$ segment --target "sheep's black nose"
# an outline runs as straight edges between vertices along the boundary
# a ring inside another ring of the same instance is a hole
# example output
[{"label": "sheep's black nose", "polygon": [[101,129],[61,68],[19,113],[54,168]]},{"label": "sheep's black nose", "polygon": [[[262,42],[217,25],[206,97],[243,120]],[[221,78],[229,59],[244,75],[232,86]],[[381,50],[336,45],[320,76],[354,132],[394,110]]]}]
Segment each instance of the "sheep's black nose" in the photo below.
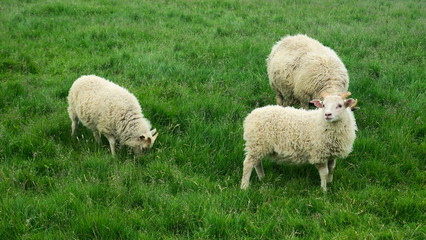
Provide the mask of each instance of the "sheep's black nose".
[{"label": "sheep's black nose", "polygon": [[325,116],[328,117],[332,116],[332,113],[325,113]]}]

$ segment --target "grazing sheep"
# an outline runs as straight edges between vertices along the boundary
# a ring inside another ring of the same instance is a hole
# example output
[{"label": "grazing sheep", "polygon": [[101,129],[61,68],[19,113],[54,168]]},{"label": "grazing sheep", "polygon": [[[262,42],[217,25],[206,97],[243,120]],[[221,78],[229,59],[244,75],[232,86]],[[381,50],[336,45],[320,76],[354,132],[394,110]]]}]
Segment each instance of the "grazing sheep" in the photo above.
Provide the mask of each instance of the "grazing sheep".
[{"label": "grazing sheep", "polygon": [[345,158],[352,150],[352,146],[355,139],[355,132],[357,128],[354,116],[350,108],[355,106],[357,101],[351,98],[346,100],[344,99],[351,94],[349,92],[344,94],[325,96],[323,103],[319,100],[312,100],[311,102],[320,109],[310,110],[296,109],[292,107],[270,106],[255,109],[247,116],[244,122],[244,135],[246,156],[244,162],[243,173],[241,185],[241,189],[246,189],[249,185],[249,181],[253,166],[255,169],[260,180],[264,177],[264,173],[262,165],[262,158],[270,154],[278,163],[301,164],[314,164],[319,171],[322,189],[326,191],[327,182],[331,182],[337,158]]},{"label": "grazing sheep", "polygon": [[100,135],[102,134],[108,139],[112,154],[115,155],[115,146],[116,140],[121,144],[127,145],[132,148],[135,154],[140,154],[142,150],[151,148],[158,135],[155,129],[151,131],[151,123],[141,114],[141,108],[136,97],[125,89],[107,80],[93,75],[79,77],[73,84],[70,89],[68,97],[68,112],[72,122],[72,135],[74,136],[79,120],[87,127],[92,130],[96,141],[100,143]]},{"label": "grazing sheep", "polygon": [[270,54],[267,59],[267,69],[270,84],[276,94],[277,105],[288,106],[298,104],[303,108],[308,109],[310,100],[320,98],[320,93],[336,94],[348,91],[349,77],[346,68],[335,52],[331,49],[323,45],[318,41],[308,37],[309,36],[299,34],[294,36],[286,36],[274,45]]}]

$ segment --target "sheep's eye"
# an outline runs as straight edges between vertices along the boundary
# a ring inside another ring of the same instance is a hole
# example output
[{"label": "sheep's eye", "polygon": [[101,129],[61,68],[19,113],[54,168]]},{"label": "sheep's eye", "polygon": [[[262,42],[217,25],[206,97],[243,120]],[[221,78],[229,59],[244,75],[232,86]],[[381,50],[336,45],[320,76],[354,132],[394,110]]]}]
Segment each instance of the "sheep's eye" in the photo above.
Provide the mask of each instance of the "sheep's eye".
[{"label": "sheep's eye", "polygon": [[341,108],[343,106],[340,104],[338,104],[337,108]]}]

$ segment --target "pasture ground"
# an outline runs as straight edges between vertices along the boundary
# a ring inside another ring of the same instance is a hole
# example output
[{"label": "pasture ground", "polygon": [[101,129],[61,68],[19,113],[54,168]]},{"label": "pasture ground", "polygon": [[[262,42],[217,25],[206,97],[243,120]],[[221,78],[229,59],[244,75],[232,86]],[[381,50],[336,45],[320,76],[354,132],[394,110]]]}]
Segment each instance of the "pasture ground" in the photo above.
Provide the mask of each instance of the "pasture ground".
[{"label": "pasture ground", "polygon": [[[160,1],[1,0],[0,8],[0,239],[299,239],[426,239],[425,102],[426,2],[417,0],[339,1],[306,0],[302,1],[236,1],[232,0],[218,1]],[[283,35],[305,33],[335,50],[344,62],[350,74],[350,89],[362,109],[355,113],[359,129],[353,152],[347,159],[338,160],[334,180],[327,194],[321,193],[318,173],[313,166],[281,166],[265,161],[265,178],[261,183],[253,173],[248,191],[239,190],[243,157],[242,121],[253,108],[275,103],[274,95],[268,83],[265,60],[273,45]],[[80,125],[77,138],[71,138],[66,98],[70,86],[80,75],[95,74],[113,81],[133,92],[139,100],[146,116],[158,130],[159,136],[153,150],[144,156],[136,159],[123,148],[115,159],[111,155],[105,138],[102,145],[96,144],[90,131]]]}]

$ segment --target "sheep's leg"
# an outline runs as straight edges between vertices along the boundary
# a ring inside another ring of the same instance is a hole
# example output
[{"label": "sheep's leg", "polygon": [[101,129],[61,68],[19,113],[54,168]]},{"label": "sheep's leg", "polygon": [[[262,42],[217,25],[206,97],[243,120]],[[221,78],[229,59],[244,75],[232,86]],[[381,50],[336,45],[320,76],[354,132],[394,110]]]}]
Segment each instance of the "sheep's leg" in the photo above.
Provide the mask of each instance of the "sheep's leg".
[{"label": "sheep's leg", "polygon": [[254,165],[256,172],[260,181],[261,180],[265,177],[263,176],[265,176],[263,168],[262,161],[259,161],[258,163]]},{"label": "sheep's leg", "polygon": [[276,95],[276,99],[277,105],[283,106],[284,98],[283,99],[283,94],[275,87],[273,87],[274,90]]},{"label": "sheep's leg", "polygon": [[249,182],[250,178],[253,168],[257,164],[256,158],[253,157],[249,155],[247,155],[244,161],[243,166],[243,173],[241,185],[241,189],[247,189],[249,185]]},{"label": "sheep's leg", "polygon": [[315,164],[316,168],[318,169],[321,181],[321,187],[324,192],[328,191],[327,190],[327,186],[326,188],[327,183],[327,179],[329,171],[328,168],[328,164],[326,163],[318,163],[320,164]]},{"label": "sheep's leg", "polygon": [[71,135],[74,136],[75,134],[76,129],[78,125],[78,118],[76,113],[72,107],[70,106],[72,105],[68,106],[68,113],[70,118],[72,122],[71,127]]},{"label": "sheep's leg", "polygon": [[76,117],[75,115],[71,117],[72,122],[71,127],[71,131],[72,129],[71,134],[73,136],[75,136],[75,132],[78,126],[78,120],[77,115]]},{"label": "sheep's leg", "polygon": [[107,139],[108,139],[110,146],[112,155],[115,155],[115,139],[112,135],[106,134],[104,134]]},{"label": "sheep's leg", "polygon": [[278,105],[283,106],[283,97],[281,93],[277,92],[276,93],[276,100]]},{"label": "sheep's leg", "polygon": [[333,173],[336,165],[336,161],[334,159],[329,161],[328,162],[328,168],[329,172],[327,178],[327,183],[328,183],[332,182],[333,178]]},{"label": "sheep's leg", "polygon": [[94,138],[96,139],[94,140],[98,143],[101,143],[101,135],[99,131],[95,129],[92,129]]}]

